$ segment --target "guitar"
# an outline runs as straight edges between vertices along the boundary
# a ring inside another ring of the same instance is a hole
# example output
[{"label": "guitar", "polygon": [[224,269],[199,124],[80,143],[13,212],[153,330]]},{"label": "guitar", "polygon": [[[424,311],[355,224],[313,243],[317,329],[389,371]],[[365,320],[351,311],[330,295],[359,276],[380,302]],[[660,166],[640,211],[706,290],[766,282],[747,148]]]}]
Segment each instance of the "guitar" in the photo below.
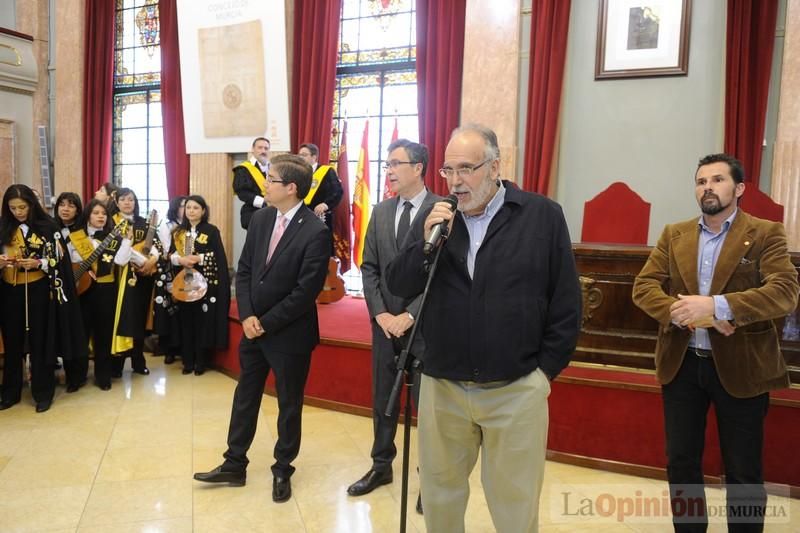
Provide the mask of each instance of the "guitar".
[{"label": "guitar", "polygon": [[[171,293],[176,300],[183,302],[194,302],[199,300],[206,295],[208,287],[208,281],[201,273],[192,267],[185,267],[173,278]],[[184,255],[188,256],[194,254],[194,240],[188,232],[185,232]],[[204,256],[204,260],[209,261],[212,257],[214,253],[209,253]]]},{"label": "guitar", "polygon": [[123,235],[127,228],[128,220],[123,220],[114,227],[111,231],[95,249],[90,256],[79,263],[73,265],[73,277],[75,282],[77,294],[81,295],[87,291],[93,283],[93,279],[90,273],[91,266],[107,248],[114,239]]},{"label": "guitar", "polygon": [[[135,267],[140,268],[147,262],[154,240],[158,218],[157,210],[152,209],[147,219],[147,232],[144,240],[138,243],[133,245],[131,252],[131,262]],[[136,286],[137,281],[136,270],[132,270],[131,277],[128,281],[128,285],[132,287]]]},{"label": "guitar", "polygon": [[326,304],[333,303],[343,298],[345,294],[344,280],[339,272],[339,259],[332,256],[329,260],[328,271],[323,288],[316,299],[317,303]]}]

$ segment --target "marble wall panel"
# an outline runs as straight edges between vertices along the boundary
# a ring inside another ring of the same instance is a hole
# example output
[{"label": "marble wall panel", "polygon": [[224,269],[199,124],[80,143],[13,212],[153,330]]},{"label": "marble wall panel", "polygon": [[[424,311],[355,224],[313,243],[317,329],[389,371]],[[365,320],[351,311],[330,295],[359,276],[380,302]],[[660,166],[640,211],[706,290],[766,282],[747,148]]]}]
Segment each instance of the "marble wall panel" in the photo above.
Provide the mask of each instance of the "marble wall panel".
[{"label": "marble wall panel", "polygon": [[497,133],[501,156],[501,176],[515,181],[516,161],[519,156],[517,141],[519,82],[519,61],[521,8],[519,0],[496,1],[490,0],[467,0],[462,98],[461,123],[478,122],[490,127]]},{"label": "marble wall panel", "polygon": [[58,0],[56,4],[55,23],[55,97],[54,130],[55,136],[54,159],[55,191],[75,191],[81,193],[83,186],[82,151],[82,130],[84,50],[84,19],[85,0]]},{"label": "marble wall panel", "polygon": [[210,222],[218,227],[224,244],[229,265],[233,259],[233,223],[235,218],[238,224],[238,212],[236,217],[233,216],[233,204],[231,182],[231,173],[232,163],[229,154],[219,153],[211,154],[190,154],[190,193],[203,196],[210,208]]},{"label": "marble wall panel", "polygon": [[778,120],[778,125],[772,172],[772,198],[785,207],[784,219],[790,250],[800,251],[800,0],[787,0],[787,6]]},{"label": "marble wall panel", "polygon": [[15,155],[14,151],[15,147],[14,138],[14,124],[12,121],[0,120],[0,191],[3,191],[14,182],[15,172]]}]

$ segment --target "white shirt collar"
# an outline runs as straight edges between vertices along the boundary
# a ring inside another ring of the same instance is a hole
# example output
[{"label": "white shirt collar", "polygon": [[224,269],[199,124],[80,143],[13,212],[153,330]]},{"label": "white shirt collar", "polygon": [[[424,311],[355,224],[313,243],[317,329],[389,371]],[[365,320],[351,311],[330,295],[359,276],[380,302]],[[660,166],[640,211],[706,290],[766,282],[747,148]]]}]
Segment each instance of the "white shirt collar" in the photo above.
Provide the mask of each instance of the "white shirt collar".
[{"label": "white shirt collar", "polygon": [[301,200],[291,209],[284,214],[282,214],[278,210],[278,216],[284,216],[287,220],[287,226],[292,220],[295,215],[299,209],[302,204],[303,206],[303,201]]}]

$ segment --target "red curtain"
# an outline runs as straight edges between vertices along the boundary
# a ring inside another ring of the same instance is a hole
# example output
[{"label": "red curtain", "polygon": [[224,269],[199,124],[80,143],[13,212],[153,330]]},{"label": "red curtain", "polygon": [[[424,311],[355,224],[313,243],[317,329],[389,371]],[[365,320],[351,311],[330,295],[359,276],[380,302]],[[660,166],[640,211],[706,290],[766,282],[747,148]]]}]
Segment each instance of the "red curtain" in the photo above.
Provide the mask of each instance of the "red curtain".
[{"label": "red curtain", "polygon": [[728,0],[727,16],[726,72],[725,127],[724,151],[735,156],[743,163],[748,181],[757,187],[759,182],[768,94],[775,35],[778,1]]},{"label": "red curtain", "polygon": [[319,161],[323,163],[329,161],[333,109],[333,101],[336,79],[336,65],[338,49],[338,39],[341,5],[341,0],[331,0],[322,2],[314,0],[295,0],[291,122],[292,126],[291,149],[296,152],[301,143],[310,142],[319,145]]},{"label": "red curtain", "polygon": [[82,142],[83,170],[83,197],[87,199],[92,198],[96,190],[111,177],[114,66],[115,21],[116,12],[115,3],[107,0],[85,0],[85,38]]},{"label": "red curtain", "polygon": [[530,59],[530,71],[529,75],[523,189],[547,195],[550,184],[550,178],[556,151],[561,93],[566,52],[571,0],[534,0],[532,5]]},{"label": "red curtain", "polygon": [[446,182],[437,175],[444,161],[444,152],[451,133],[460,123],[460,117],[465,27],[466,0],[418,0],[416,8],[417,20],[417,64],[418,102],[420,141],[429,147],[430,159],[425,179],[426,186],[435,193],[445,195],[449,193]]},{"label": "red curtain", "polygon": [[189,194],[189,180],[190,158],[186,151],[184,129],[178,36],[178,28],[176,0],[159,0],[161,67],[161,103],[166,174],[169,197]]}]

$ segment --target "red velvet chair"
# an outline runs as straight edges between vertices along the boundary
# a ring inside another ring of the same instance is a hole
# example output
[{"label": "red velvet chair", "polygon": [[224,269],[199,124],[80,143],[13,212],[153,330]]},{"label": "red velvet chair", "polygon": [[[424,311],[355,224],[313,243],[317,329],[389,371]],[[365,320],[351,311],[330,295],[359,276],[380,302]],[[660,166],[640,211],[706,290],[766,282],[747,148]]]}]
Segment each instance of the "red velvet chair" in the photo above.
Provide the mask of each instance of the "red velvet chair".
[{"label": "red velvet chair", "polygon": [[744,193],[739,202],[739,207],[744,211],[756,217],[777,222],[783,222],[784,214],[784,206],[773,201],[770,196],[764,193],[754,184],[746,182],[746,188]]},{"label": "red velvet chair", "polygon": [[585,203],[581,239],[585,243],[602,243],[646,245],[648,237],[650,212],[651,204],[645,201],[624,183],[620,182],[615,182],[592,199]]}]

